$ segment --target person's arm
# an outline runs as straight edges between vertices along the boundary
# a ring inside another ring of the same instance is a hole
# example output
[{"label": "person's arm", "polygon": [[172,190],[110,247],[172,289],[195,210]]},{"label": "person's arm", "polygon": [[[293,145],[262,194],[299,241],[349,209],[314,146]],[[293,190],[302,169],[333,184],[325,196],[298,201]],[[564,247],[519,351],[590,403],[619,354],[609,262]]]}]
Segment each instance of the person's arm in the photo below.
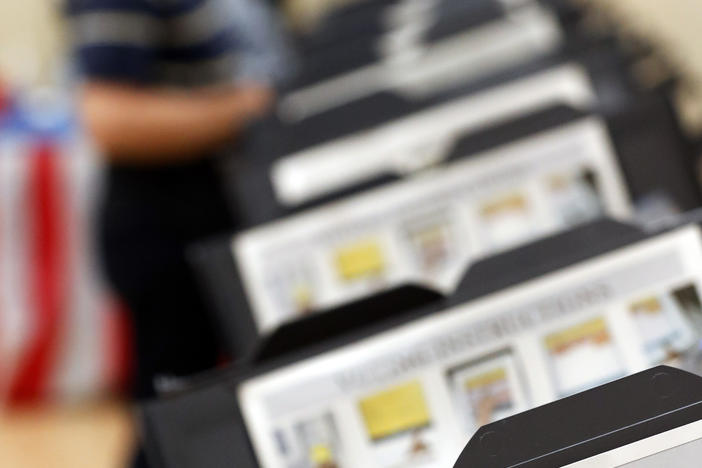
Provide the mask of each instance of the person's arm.
[{"label": "person's arm", "polygon": [[82,118],[87,129],[107,157],[130,163],[171,161],[196,157],[229,141],[251,119],[265,112],[271,100],[271,92],[266,88],[249,86],[192,91],[179,91],[95,82],[84,85],[80,101]]}]

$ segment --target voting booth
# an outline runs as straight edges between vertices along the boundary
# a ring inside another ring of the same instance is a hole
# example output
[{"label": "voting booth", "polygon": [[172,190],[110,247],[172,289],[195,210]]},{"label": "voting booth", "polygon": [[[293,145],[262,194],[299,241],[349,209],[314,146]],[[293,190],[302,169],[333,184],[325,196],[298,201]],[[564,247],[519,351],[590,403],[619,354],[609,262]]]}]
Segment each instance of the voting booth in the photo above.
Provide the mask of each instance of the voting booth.
[{"label": "voting booth", "polygon": [[[691,161],[672,170],[652,171],[658,176],[651,181],[623,171],[605,123],[596,115],[561,108],[530,115],[494,132],[462,140],[455,151],[473,147],[470,157],[454,159],[418,176],[397,181],[255,227],[230,238],[194,247],[192,257],[205,287],[213,299],[226,342],[240,346],[235,354],[251,347],[246,342],[273,332],[282,324],[320,312],[333,310],[408,285],[450,296],[464,271],[477,261],[544,236],[563,231],[604,216],[622,220],[633,217],[632,186],[644,193],[661,191],[660,183],[666,180],[693,207],[698,193],[690,176]],[[629,160],[629,165],[649,175],[651,160]],[[669,164],[668,152],[661,152],[660,165]],[[499,144],[506,132],[515,138]]]},{"label": "voting booth", "polygon": [[[639,90],[628,74],[626,61],[613,51],[614,44],[605,44],[600,48],[581,52],[579,58],[569,54],[551,58],[513,71],[510,75],[477,85],[464,85],[423,98],[414,99],[395,93],[383,93],[344,106],[298,124],[283,125],[272,122],[263,122],[240,154],[232,160],[230,170],[232,197],[245,226],[257,225],[384,184],[457,159],[469,157],[480,148],[462,147],[465,140],[481,140],[485,134],[501,137],[492,144],[505,143],[516,137],[500,129],[531,114],[535,125],[549,109],[564,107],[597,114],[608,127],[622,165],[632,176],[637,197],[648,187],[638,179],[647,180],[634,162],[644,157],[665,174],[671,171],[654,148],[664,151],[684,165],[690,154],[663,90],[654,92]],[[672,190],[675,201],[684,209],[695,206],[688,195],[664,178],[663,186]],[[651,136],[641,134],[640,129],[651,123]],[[274,139],[266,138],[272,131],[278,136]]]},{"label": "voting booth", "polygon": [[362,466],[367,467],[452,466],[468,440],[481,426],[662,363],[684,365],[701,341],[702,240],[697,225],[686,225],[650,235],[626,225],[602,221],[499,255],[474,266],[444,309],[423,308],[337,337],[199,382],[182,393],[144,406],[142,413],[148,450],[156,466],[174,467],[219,466],[272,467]]}]

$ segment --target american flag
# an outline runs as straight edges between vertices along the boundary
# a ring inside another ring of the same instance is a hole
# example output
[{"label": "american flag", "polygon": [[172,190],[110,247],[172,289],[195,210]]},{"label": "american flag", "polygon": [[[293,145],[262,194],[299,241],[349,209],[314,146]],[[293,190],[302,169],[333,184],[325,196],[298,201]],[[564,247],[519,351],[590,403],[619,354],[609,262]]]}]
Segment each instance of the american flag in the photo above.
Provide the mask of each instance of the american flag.
[{"label": "american flag", "polygon": [[72,115],[68,97],[54,91],[42,90],[0,103],[0,388],[11,403],[84,398],[117,389],[126,375],[127,350],[125,315],[117,300],[108,291],[100,276],[95,246],[94,213],[100,190],[101,170],[99,162]]}]

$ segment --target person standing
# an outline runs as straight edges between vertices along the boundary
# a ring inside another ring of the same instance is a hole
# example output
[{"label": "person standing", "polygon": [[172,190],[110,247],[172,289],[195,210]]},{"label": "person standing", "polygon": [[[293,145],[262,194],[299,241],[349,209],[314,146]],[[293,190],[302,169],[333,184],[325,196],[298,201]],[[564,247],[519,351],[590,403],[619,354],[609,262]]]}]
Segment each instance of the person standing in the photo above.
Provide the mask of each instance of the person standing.
[{"label": "person standing", "polygon": [[219,350],[214,329],[185,259],[185,248],[194,241],[235,228],[236,221],[226,202],[216,168],[218,156],[230,142],[245,131],[249,122],[266,114],[274,97],[273,84],[284,78],[290,69],[290,60],[272,14],[260,0],[66,0],[76,64],[82,80],[78,103],[84,125],[107,159],[106,187],[99,221],[100,243],[107,278],[131,311],[136,358],[132,394],[138,400],[155,396],[154,378],[159,375],[182,376],[212,368],[217,362]]}]

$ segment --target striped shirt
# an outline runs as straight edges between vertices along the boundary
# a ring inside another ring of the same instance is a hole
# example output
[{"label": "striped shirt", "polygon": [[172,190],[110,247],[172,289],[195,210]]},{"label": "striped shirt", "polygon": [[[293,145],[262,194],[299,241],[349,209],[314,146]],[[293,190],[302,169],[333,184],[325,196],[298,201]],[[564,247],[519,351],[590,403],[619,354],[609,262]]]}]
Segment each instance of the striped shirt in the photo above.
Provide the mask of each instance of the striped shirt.
[{"label": "striped shirt", "polygon": [[67,0],[72,35],[78,67],[83,75],[90,79],[145,85],[165,85],[190,87],[217,84],[247,80],[274,84],[286,79],[291,69],[290,56],[276,19],[263,0]]}]

